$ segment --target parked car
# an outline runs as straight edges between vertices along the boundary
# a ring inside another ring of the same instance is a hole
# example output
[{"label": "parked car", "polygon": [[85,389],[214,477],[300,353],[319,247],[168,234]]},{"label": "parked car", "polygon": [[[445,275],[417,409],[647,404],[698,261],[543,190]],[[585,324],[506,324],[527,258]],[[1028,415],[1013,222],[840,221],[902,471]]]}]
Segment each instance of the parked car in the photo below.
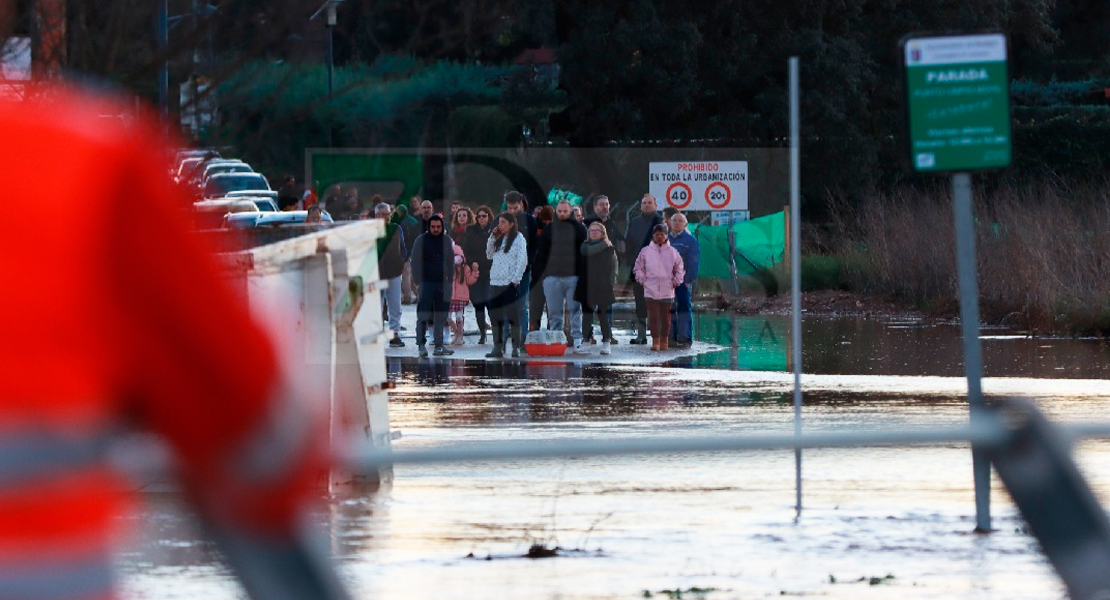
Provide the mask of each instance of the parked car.
[{"label": "parked car", "polygon": [[180,149],[175,153],[174,162],[174,166],[179,166],[182,161],[187,158],[219,157],[220,155],[217,150],[210,148],[195,148],[191,149]]},{"label": "parked car", "polygon": [[279,209],[277,205],[276,196],[264,195],[264,191],[258,190],[248,190],[246,191],[230,193],[220,198],[212,199],[215,200],[248,200],[254,203],[261,212],[277,212]]},{"label": "parked car", "polygon": [[258,173],[221,173],[210,176],[204,184],[201,195],[205,199],[210,199],[225,196],[230,192],[246,190],[272,190],[264,176]]},{"label": "parked car", "polygon": [[[228,228],[277,227],[287,225],[304,224],[307,217],[308,211],[297,211],[246,213],[227,214],[224,220],[224,226]],[[321,223],[334,223],[332,217],[325,212],[321,216]]]},{"label": "parked car", "polygon": [[218,168],[224,165],[243,165],[247,167],[246,172],[253,172],[253,168],[243,161],[236,159],[210,158],[195,166],[188,182],[192,185],[200,188],[209,175],[218,172]]},{"label": "parked car", "polygon": [[254,202],[249,199],[234,198],[200,201],[194,203],[194,224],[197,229],[214,229],[219,228],[223,225],[225,216],[229,214],[263,214]]},{"label": "parked car", "polygon": [[194,183],[198,188],[202,188],[204,184],[210,176],[223,173],[249,173],[254,172],[253,168],[249,165],[245,163],[220,163],[207,165]]},{"label": "parked car", "polygon": [[225,197],[265,197],[273,199],[275,203],[279,195],[276,190],[240,190],[238,191],[232,191],[225,194]]},{"label": "parked car", "polygon": [[203,156],[186,157],[179,164],[174,179],[178,183],[188,183],[193,173],[195,168],[207,159]]},{"label": "parked car", "polygon": [[242,213],[228,213],[223,216],[222,227],[225,229],[245,229],[255,227],[258,220],[264,213],[260,212],[246,212]]}]

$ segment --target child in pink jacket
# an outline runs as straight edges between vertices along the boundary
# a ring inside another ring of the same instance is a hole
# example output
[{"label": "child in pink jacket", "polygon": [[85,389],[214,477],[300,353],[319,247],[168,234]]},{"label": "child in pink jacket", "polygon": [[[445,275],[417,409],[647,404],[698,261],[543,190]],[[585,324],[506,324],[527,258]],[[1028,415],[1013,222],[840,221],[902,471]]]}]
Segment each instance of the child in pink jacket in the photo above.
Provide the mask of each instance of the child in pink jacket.
[{"label": "child in pink jacket", "polygon": [[685,272],[682,258],[676,249],[671,246],[668,240],[666,225],[658,224],[652,228],[652,241],[641,250],[634,264],[633,272],[636,279],[643,287],[648,310],[648,322],[652,337],[652,351],[667,350],[670,331],[670,309],[675,297],[675,288],[683,283]]},{"label": "child in pink jacket", "polygon": [[451,345],[464,345],[464,311],[470,300],[469,286],[477,282],[479,275],[479,266],[477,262],[466,264],[464,252],[458,244],[453,244],[455,271],[451,304],[448,322],[452,331]]}]

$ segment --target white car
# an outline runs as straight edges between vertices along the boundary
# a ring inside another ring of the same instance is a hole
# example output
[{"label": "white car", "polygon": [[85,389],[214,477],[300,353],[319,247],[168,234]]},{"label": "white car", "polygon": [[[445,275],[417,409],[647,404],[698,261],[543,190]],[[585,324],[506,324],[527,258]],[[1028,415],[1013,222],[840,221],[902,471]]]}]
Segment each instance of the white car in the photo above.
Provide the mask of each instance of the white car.
[{"label": "white car", "polygon": [[[174,157],[173,168],[171,175],[175,180],[180,179],[183,174],[187,172],[191,172],[191,167],[213,157],[218,158],[220,154],[216,151],[211,149],[188,149],[184,150],[179,150]],[[191,160],[191,166],[187,170],[183,170],[183,166],[186,160]]]},{"label": "white car", "polygon": [[249,199],[235,198],[231,199],[223,199],[199,201],[194,203],[194,225],[199,230],[220,228],[224,221],[225,217],[230,214],[263,214],[254,202]]},{"label": "white car", "polygon": [[196,179],[198,186],[202,186],[210,176],[221,173],[254,172],[254,169],[248,164],[242,161],[234,160],[219,159],[207,161],[200,171]]},{"label": "white car", "polygon": [[[283,225],[304,224],[307,217],[308,211],[300,211],[269,212],[251,213],[230,213],[224,216],[224,228],[247,228],[268,226],[273,227],[279,227]],[[321,223],[335,223],[330,215],[325,212],[321,214]]]},{"label": "white car", "polygon": [[260,212],[276,212],[279,210],[277,203],[276,196],[271,196],[261,191],[249,191],[230,193],[222,197],[211,200],[209,201],[247,200],[254,203]]},{"label": "white car", "polygon": [[274,190],[242,190],[238,191],[231,191],[224,195],[228,198],[237,197],[265,197],[273,199],[276,202],[279,196],[278,192]]}]

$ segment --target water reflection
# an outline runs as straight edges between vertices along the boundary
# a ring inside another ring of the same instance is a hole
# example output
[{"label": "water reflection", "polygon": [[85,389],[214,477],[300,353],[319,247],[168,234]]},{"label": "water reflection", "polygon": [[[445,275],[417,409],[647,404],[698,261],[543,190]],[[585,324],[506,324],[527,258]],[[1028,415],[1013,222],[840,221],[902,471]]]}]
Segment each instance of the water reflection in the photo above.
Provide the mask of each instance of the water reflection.
[{"label": "water reflection", "polygon": [[[678,411],[711,412],[733,408],[766,405],[787,405],[792,401],[787,391],[766,391],[764,383],[748,381],[719,382],[703,378],[676,377],[673,370],[643,370],[635,368],[565,362],[506,362],[460,361],[430,365],[406,358],[390,359],[390,373],[397,373],[398,387],[391,392],[391,406],[405,405],[423,418],[427,413],[458,426],[521,422],[539,423],[653,419],[662,414]],[[390,412],[397,428],[398,410]]]},{"label": "water reflection", "polygon": [[[961,331],[959,325],[850,318],[804,318],[803,324],[802,370],[807,373],[829,374],[920,375],[960,377],[964,375]],[[1005,329],[986,329],[981,335],[985,377],[1069,378],[1110,379],[1110,342],[1104,339],[1033,338]],[[700,340],[724,346],[728,350],[671,362],[673,366],[762,371],[789,371],[793,367],[789,363],[791,338],[789,317],[769,316],[744,316],[722,313],[701,313],[695,316],[695,336]]]},{"label": "water reflection", "polygon": [[[794,521],[794,454],[789,451],[602,457],[492,463],[401,465],[390,488],[333,500],[327,517],[335,553],[357,597],[436,599],[495,597],[592,599],[642,597],[645,591],[716,587],[710,598],[799,596],[835,598],[1060,598],[1064,592],[997,481],[993,481],[994,534],[975,537],[970,453],[964,444],[930,446],[806,450],[804,471],[806,511]],[[792,376],[787,370],[789,323],[787,318],[698,315],[698,337],[726,347],[718,353],[661,366],[624,366],[562,362],[418,360],[410,357],[389,359],[391,426],[404,435],[394,443],[399,449],[508,440],[542,443],[561,438],[605,440],[646,436],[793,432]],[[805,423],[808,431],[920,427],[967,422],[958,327],[810,319],[805,320]],[[989,395],[1029,394],[1054,420],[1090,422],[1110,412],[1107,349],[1105,341],[1011,338],[994,331],[983,342]],[[242,596],[207,544],[157,504],[144,516],[153,546],[123,557],[129,598],[233,598]],[[1080,465],[1102,501],[1110,500],[1110,442],[1089,441],[1076,446]],[[538,561],[519,558],[537,538],[591,553]],[[896,579],[876,586],[846,583],[891,573]]]}]

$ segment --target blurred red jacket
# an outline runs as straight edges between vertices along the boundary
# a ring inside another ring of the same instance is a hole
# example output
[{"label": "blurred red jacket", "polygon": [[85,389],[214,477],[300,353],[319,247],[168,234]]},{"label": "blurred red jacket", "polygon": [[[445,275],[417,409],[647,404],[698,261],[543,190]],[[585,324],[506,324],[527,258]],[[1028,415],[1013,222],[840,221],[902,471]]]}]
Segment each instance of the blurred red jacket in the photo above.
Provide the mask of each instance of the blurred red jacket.
[{"label": "blurred red jacket", "polygon": [[[176,451],[186,487],[208,518],[278,541],[290,535],[301,505],[326,465],[326,419],[289,392],[269,339],[254,322],[200,238],[188,232],[184,212],[188,202],[167,178],[167,145],[151,121],[127,126],[100,116],[120,113],[117,106],[58,89],[45,89],[38,100],[0,103],[0,165],[10,198],[20,198],[0,238],[0,506],[0,597],[111,598],[111,543],[129,501],[125,481],[104,462],[100,449],[121,425],[137,425],[162,434]],[[249,356],[250,377],[238,369]]]}]

